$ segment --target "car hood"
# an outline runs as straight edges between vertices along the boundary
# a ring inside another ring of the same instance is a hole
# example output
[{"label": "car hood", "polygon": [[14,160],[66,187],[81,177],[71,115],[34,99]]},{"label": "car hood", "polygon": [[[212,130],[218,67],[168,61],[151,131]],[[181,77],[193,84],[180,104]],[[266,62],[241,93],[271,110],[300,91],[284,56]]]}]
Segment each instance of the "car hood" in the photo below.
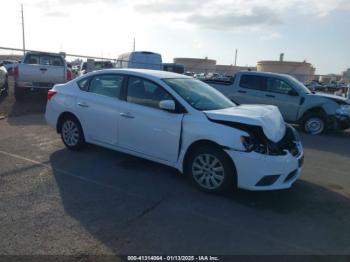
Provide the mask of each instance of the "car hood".
[{"label": "car hood", "polygon": [[334,95],[322,93],[317,93],[319,92],[313,94],[309,94],[311,95],[323,98],[330,99],[341,104],[350,104],[350,102],[347,98]]},{"label": "car hood", "polygon": [[224,109],[216,110],[204,111],[208,118],[212,120],[232,122],[245,124],[255,126],[260,126],[264,133],[267,138],[274,142],[278,142],[284,137],[286,130],[286,126],[281,114],[279,110],[276,106],[268,105],[240,105],[238,106]]}]

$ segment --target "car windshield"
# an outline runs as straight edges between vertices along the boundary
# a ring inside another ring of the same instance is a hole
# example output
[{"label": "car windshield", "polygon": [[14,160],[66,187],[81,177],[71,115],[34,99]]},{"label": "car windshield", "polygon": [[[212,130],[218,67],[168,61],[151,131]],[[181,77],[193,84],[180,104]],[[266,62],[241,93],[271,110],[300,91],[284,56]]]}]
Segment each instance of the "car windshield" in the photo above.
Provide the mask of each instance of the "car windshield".
[{"label": "car windshield", "polygon": [[288,79],[301,91],[307,94],[313,93],[305,86],[305,85],[295,78],[291,76],[287,75]]},{"label": "car windshield", "polygon": [[174,79],[162,79],[168,85],[194,108],[201,111],[211,110],[215,110],[227,108],[236,106],[236,105],[218,91],[205,83],[199,80],[191,78],[178,78]]}]

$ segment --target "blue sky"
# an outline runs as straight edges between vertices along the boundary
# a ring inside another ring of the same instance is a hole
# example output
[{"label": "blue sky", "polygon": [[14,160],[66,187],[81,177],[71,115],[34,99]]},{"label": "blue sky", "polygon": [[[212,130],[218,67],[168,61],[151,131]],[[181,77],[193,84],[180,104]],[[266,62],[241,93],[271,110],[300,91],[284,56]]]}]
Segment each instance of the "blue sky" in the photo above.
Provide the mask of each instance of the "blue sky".
[{"label": "blue sky", "polygon": [[2,21],[7,21],[0,38],[0,46],[21,47],[20,3],[23,2],[25,10],[27,48],[51,51],[58,51],[116,58],[120,54],[131,50],[134,36],[136,40],[136,49],[153,51],[161,53],[164,61],[169,62],[175,57],[208,57],[216,60],[220,64],[233,64],[235,49],[239,49],[238,65],[256,65],[256,61],[278,59],[280,52],[285,53],[285,60],[300,61],[307,60],[317,68],[316,74],[340,73],[350,66],[350,0],[210,0],[206,1],[196,0],[179,0],[175,1],[155,0],[146,1],[136,0],[78,0],[74,1],[66,0],[15,0],[1,2]]}]

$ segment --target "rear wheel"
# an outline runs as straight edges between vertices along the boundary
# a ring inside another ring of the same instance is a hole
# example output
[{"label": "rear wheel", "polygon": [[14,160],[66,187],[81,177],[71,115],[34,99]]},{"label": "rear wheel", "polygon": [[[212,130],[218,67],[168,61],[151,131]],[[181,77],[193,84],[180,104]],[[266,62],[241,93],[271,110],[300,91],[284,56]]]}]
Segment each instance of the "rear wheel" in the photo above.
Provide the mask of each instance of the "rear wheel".
[{"label": "rear wheel", "polygon": [[78,150],[82,148],[85,143],[83,132],[81,126],[79,122],[75,117],[71,116],[67,116],[61,121],[60,126],[60,131],[62,140],[65,145],[68,149],[74,150]]},{"label": "rear wheel", "polygon": [[310,115],[306,115],[303,120],[302,123],[303,130],[307,133],[312,135],[316,135],[320,134],[325,131],[326,127],[326,123],[325,119],[322,115],[318,114],[308,114]]},{"label": "rear wheel", "polygon": [[190,177],[193,183],[202,190],[207,192],[218,193],[222,193],[236,187],[235,183],[236,173],[231,160],[226,154],[225,152],[220,149],[213,146],[203,146],[196,149],[190,156],[186,165],[186,172]]}]

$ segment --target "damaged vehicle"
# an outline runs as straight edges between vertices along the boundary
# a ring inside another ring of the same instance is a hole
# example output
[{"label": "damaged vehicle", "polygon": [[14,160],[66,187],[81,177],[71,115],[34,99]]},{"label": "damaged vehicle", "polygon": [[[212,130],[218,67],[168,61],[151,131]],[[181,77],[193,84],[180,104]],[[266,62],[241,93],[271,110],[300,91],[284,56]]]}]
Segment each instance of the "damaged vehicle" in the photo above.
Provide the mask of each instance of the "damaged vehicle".
[{"label": "damaged vehicle", "polygon": [[90,143],[126,153],[170,166],[189,176],[195,185],[208,192],[222,192],[236,187],[251,190],[272,190],[289,188],[300,175],[303,162],[303,149],[297,131],[291,126],[285,123],[277,107],[260,105],[244,105],[238,106],[212,87],[194,78],[169,72],[138,69],[112,69],[92,72],[64,84],[54,86],[48,93],[48,101],[46,109],[46,119],[49,125],[56,129],[68,149],[75,150],[81,149],[85,143]]},{"label": "damaged vehicle", "polygon": [[265,72],[254,72],[242,71],[236,73],[230,82],[206,81],[212,86],[221,92],[234,102],[240,104],[265,104],[277,106],[285,120],[290,123],[297,124],[307,133],[314,135],[318,135],[327,130],[344,130],[350,128],[350,101],[343,97],[321,93],[312,92],[299,81],[293,77],[288,75]]}]

